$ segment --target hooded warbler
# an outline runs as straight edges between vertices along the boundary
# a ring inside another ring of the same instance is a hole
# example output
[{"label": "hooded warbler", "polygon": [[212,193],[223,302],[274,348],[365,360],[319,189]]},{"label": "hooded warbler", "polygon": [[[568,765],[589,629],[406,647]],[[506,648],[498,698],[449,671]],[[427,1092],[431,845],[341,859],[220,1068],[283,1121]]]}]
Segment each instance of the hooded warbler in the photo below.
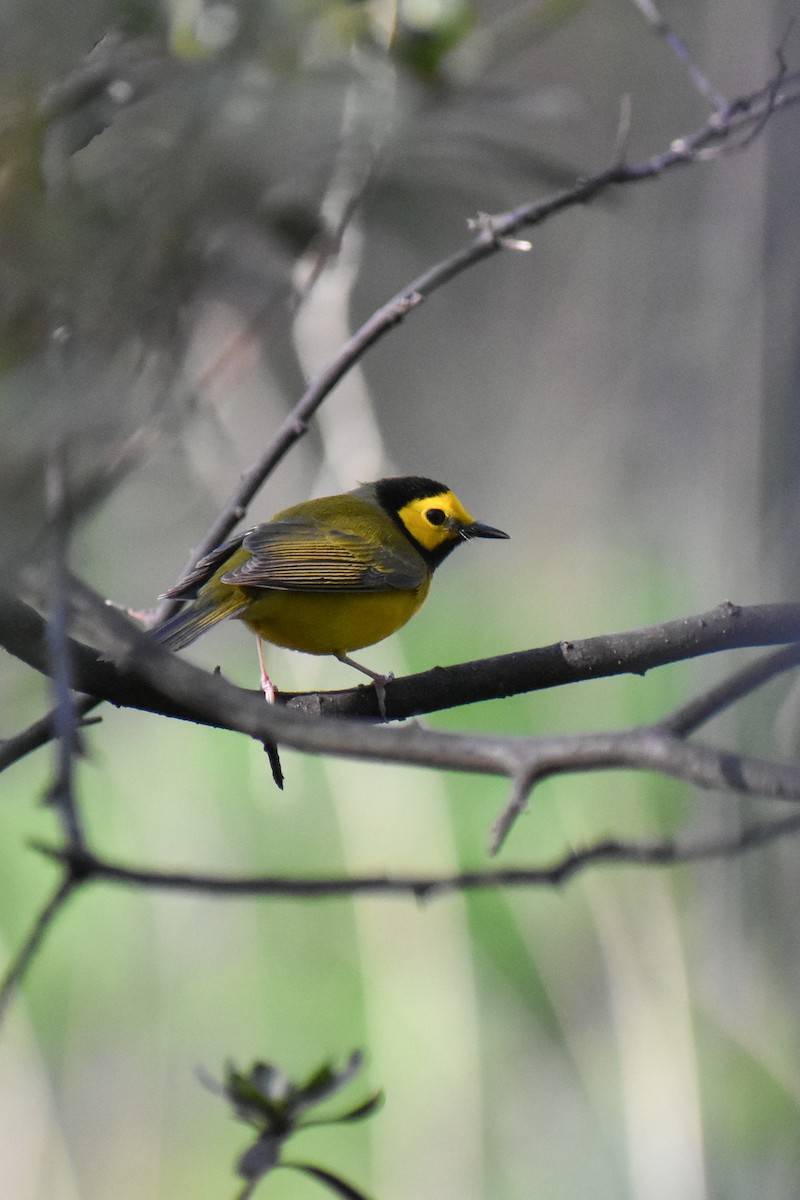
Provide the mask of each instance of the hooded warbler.
[{"label": "hooded warbler", "polygon": [[508,538],[507,533],[475,521],[448,487],[431,479],[413,476],[377,480],[344,494],[310,500],[278,512],[273,519],[231,539],[200,560],[193,570],[163,595],[187,603],[184,608],[152,632],[160,642],[174,649],[181,649],[224,618],[238,618],[256,632],[263,692],[270,702],[276,694],[264,664],[262,640],[310,654],[331,655],[365,673],[377,683],[380,701],[383,678],[349,658],[349,652],[379,642],[404,625],[424,603],[435,568],[460,544],[473,538]]}]

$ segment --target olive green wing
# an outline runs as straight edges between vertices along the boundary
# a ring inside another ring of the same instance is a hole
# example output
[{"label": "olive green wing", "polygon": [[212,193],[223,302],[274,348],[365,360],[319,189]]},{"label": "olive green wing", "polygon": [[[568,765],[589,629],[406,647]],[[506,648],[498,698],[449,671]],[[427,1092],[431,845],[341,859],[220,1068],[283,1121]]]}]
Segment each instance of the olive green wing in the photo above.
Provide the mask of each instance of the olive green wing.
[{"label": "olive green wing", "polygon": [[322,530],[315,524],[293,520],[272,522],[255,528],[244,535],[241,546],[251,557],[220,577],[222,582],[242,587],[266,588],[282,590],[359,592],[393,589],[412,590],[421,586],[427,575],[427,567],[412,546],[382,546],[352,531]]},{"label": "olive green wing", "polygon": [[200,559],[192,570],[159,598],[187,600],[196,597],[200,588],[207,583],[224,562],[241,548],[244,536],[240,534],[234,538],[217,547],[207,555]]}]

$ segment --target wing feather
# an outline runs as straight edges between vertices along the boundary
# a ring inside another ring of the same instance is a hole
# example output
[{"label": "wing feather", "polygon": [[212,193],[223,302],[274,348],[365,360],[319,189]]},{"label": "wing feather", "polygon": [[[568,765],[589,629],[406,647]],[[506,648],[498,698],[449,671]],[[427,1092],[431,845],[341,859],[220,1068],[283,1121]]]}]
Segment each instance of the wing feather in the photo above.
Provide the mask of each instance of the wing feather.
[{"label": "wing feather", "polygon": [[176,584],[163,594],[160,599],[175,599],[186,600],[195,598],[199,590],[230,557],[241,547],[243,540],[243,535],[239,535],[216,548],[197,562],[194,568]]},{"label": "wing feather", "polygon": [[415,564],[413,551],[404,555],[391,548],[378,545],[357,533],[338,530],[320,530],[315,524],[292,521],[275,521],[259,526],[245,534],[241,545],[251,556],[221,577],[221,582],[238,586],[284,590],[357,592],[389,589],[410,590],[421,586],[427,574],[422,558]]}]

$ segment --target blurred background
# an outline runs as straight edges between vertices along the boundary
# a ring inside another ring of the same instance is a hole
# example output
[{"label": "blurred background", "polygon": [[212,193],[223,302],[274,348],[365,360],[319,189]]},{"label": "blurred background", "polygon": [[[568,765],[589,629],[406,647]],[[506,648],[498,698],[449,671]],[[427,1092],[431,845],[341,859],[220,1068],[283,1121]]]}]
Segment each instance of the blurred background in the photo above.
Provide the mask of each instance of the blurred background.
[{"label": "blurred background", "polygon": [[[466,241],[468,218],[532,199],[609,165],[628,96],[630,161],[661,151],[708,115],[682,68],[629,0],[410,0],[398,4],[311,0],[4,0],[0,22],[0,554],[6,567],[40,545],[47,455],[64,445],[77,509],[71,564],[99,591],[125,606],[151,608],[310,379],[377,305]],[[323,1059],[365,1049],[367,1085],[386,1089],[386,1107],[364,1126],[304,1134],[295,1154],[338,1170],[380,1199],[703,1200],[796,1197],[800,1157],[800,934],[796,845],[790,841],[736,860],[672,870],[592,869],[559,890],[490,893],[436,900],[224,901],[91,886],[61,915],[0,1035],[0,1181],[12,1200],[157,1200],[234,1195],[233,1162],[248,1140],[194,1074],[265,1058],[302,1077]],[[476,517],[510,531],[509,544],[475,544],[446,564],[426,608],[402,634],[367,652],[369,665],[395,673],[650,624],[717,605],[792,599],[798,572],[798,109],[779,115],[745,152],[604,196],[533,231],[531,254],[507,252],[455,279],[384,339],[340,386],[249,510],[253,523],[290,503],[393,472],[444,479]],[[106,708],[77,773],[90,836],[98,850],[129,863],[236,873],[445,872],[485,865],[489,826],[507,797],[501,781],[283,755],[287,789],[275,791],[261,751],[242,738]],[[641,774],[550,780],[503,850],[501,863],[546,863],[595,838],[723,834],[780,806],[705,794]],[[747,659],[744,653],[433,716],[437,727],[535,734],[619,727],[654,718]],[[765,83],[794,11],[789,0],[664,0],[664,11],[721,93],[733,98]],[[10,959],[55,880],[28,842],[57,837],[55,816],[40,804],[53,770],[48,749],[16,765],[0,779],[0,955]],[[797,698],[790,679],[761,692],[708,731],[717,742],[752,753],[797,756]],[[0,676],[0,737],[15,733],[50,703],[46,683],[5,655]],[[225,626],[187,651],[246,687],[257,683],[251,637]],[[270,674],[285,689],[351,685],[345,667],[273,650]],[[323,1193],[312,1181],[278,1173],[257,1194],[300,1200]],[[796,31],[784,48],[790,67],[799,57]]]}]

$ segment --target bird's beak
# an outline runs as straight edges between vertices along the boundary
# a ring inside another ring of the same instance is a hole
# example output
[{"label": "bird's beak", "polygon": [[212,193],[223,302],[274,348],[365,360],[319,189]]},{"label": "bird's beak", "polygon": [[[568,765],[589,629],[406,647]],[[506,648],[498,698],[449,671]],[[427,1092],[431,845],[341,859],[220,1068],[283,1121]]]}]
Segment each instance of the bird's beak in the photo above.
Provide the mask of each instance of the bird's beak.
[{"label": "bird's beak", "polygon": [[508,539],[510,535],[498,529],[479,522],[472,522],[474,523],[462,527],[460,531],[462,536],[467,539],[478,538]]}]

